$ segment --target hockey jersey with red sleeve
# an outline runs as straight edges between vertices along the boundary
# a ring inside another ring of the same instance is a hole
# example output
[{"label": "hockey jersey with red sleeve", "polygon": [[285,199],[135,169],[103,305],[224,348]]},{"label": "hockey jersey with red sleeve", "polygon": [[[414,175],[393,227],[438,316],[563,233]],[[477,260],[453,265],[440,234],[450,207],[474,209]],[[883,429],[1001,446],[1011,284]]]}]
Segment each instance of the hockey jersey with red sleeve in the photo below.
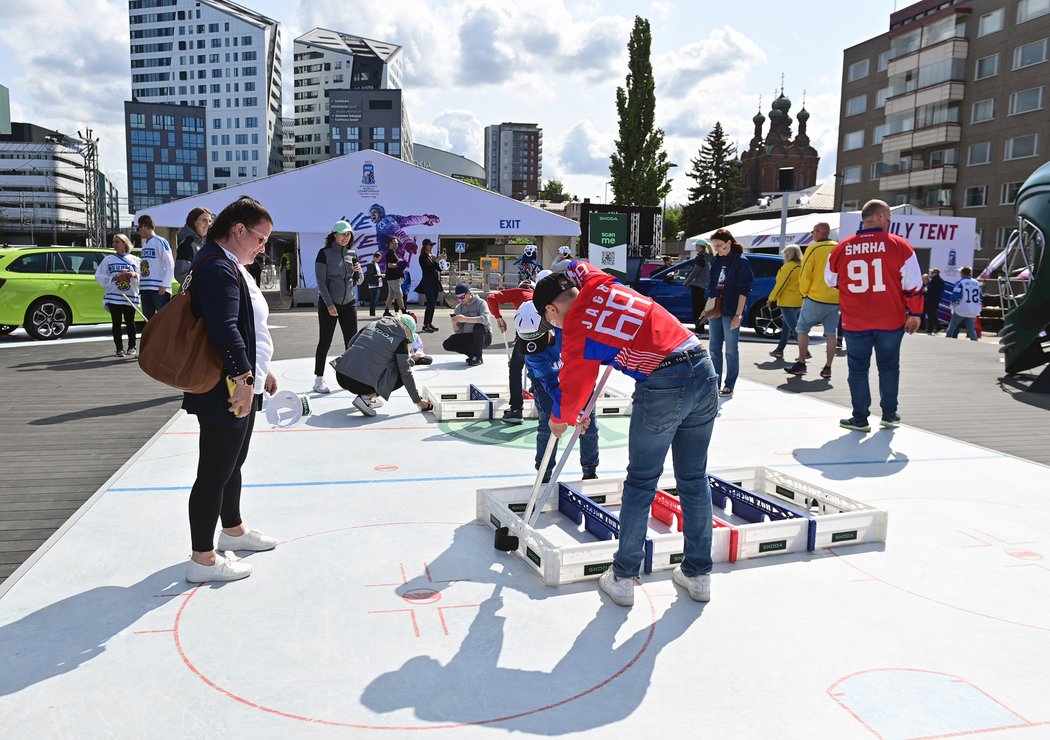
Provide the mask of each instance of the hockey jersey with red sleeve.
[{"label": "hockey jersey with red sleeve", "polygon": [[660,305],[620,283],[613,277],[583,260],[571,262],[565,273],[580,291],[565,319],[562,338],[562,369],[559,376],[561,398],[552,411],[551,418],[558,423],[574,423],[592,392],[600,365],[610,365],[636,379],[646,378],[665,357],[695,336]]},{"label": "hockey jersey with red sleeve", "polygon": [[877,228],[863,229],[838,244],[830,255],[825,272],[825,280],[830,287],[838,287],[843,329],[847,331],[898,330],[903,326],[908,315],[919,316],[923,313],[922,281],[921,270],[912,247],[906,239]]}]

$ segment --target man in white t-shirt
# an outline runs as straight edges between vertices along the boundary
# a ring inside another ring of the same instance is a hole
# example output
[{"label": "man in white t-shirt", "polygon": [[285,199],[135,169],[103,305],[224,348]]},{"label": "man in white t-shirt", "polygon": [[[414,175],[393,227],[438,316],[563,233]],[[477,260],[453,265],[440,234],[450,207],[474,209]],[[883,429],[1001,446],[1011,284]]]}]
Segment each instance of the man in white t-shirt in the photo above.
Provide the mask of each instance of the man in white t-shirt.
[{"label": "man in white t-shirt", "polygon": [[972,278],[972,269],[967,266],[960,269],[961,278],[954,286],[951,299],[952,315],[946,335],[947,338],[956,338],[960,327],[964,327],[968,337],[973,341],[977,341],[976,318],[980,315],[982,307],[982,290],[979,282]]}]

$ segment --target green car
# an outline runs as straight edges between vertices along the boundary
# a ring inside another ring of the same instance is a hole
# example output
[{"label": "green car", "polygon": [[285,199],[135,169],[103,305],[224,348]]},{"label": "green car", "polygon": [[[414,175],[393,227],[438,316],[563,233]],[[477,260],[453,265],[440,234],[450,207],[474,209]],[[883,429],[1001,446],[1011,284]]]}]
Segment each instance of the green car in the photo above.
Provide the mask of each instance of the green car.
[{"label": "green car", "polygon": [[23,325],[29,335],[38,340],[53,340],[64,336],[71,325],[110,323],[110,315],[103,305],[104,290],[95,279],[95,271],[102,261],[113,250],[82,247],[23,247],[19,248],[0,248],[0,335],[9,333]]}]

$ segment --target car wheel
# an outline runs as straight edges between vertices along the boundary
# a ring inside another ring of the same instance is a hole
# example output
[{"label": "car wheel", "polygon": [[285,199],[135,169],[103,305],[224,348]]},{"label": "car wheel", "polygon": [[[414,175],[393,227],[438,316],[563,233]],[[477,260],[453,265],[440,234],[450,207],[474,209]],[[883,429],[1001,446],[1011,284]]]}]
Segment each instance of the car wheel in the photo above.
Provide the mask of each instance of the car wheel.
[{"label": "car wheel", "polygon": [[38,340],[52,340],[60,338],[66,334],[72,322],[70,309],[63,301],[53,298],[41,298],[31,304],[26,313],[25,328],[29,335]]},{"label": "car wheel", "polygon": [[783,321],[781,311],[778,306],[770,307],[769,302],[764,302],[760,305],[755,307],[752,311],[750,325],[759,336],[767,338],[779,338]]},{"label": "car wheel", "polygon": [[0,336],[7,335],[13,332],[18,327],[14,325],[0,325]]}]

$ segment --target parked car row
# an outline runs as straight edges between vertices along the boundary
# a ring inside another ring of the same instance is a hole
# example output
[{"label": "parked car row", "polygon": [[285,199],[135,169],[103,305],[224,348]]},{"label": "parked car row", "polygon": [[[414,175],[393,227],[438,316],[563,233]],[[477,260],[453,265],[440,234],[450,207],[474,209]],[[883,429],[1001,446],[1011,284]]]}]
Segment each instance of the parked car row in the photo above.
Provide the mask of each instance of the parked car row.
[{"label": "parked car row", "polygon": [[[768,297],[775,284],[776,273],[783,264],[783,259],[777,255],[750,253],[746,255],[755,277],[745,305],[744,313],[746,325],[751,327],[760,337],[779,338],[782,322],[779,307],[769,308]],[[649,278],[640,278],[636,285],[639,292],[652,298],[682,322],[689,323],[693,322],[691,289],[683,285],[695,262],[694,257],[653,273]]]}]

